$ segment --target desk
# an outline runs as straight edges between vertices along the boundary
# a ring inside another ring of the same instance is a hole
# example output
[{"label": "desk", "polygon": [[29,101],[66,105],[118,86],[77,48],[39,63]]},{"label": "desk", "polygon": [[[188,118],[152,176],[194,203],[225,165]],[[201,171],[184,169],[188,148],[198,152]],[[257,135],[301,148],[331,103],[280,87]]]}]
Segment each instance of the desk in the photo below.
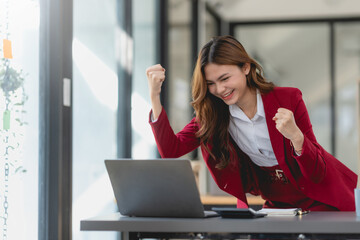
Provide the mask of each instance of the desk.
[{"label": "desk", "polygon": [[191,238],[199,239],[203,238],[208,239],[238,239],[248,235],[260,239],[265,236],[267,240],[272,238],[281,239],[307,239],[316,237],[316,239],[360,239],[360,217],[356,217],[355,212],[313,212],[302,216],[278,217],[269,217],[253,219],[224,219],[220,217],[203,219],[181,218],[140,218],[121,216],[119,213],[82,220],[80,228],[83,231],[118,231],[122,232],[122,239],[140,239],[144,237],[153,238]]}]

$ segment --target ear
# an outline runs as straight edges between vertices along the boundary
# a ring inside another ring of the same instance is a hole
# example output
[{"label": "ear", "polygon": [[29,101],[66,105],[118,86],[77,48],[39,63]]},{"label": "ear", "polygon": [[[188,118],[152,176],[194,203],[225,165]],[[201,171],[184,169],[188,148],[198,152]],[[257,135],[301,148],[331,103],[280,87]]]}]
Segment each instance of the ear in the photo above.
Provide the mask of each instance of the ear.
[{"label": "ear", "polygon": [[245,75],[248,75],[250,71],[250,63],[245,63],[242,68],[243,71]]}]

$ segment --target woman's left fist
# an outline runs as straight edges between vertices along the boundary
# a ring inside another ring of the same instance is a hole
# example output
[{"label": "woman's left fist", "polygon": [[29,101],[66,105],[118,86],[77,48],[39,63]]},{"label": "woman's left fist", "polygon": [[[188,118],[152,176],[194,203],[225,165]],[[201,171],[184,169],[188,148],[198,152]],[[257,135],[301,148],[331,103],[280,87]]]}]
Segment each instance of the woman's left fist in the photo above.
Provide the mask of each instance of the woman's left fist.
[{"label": "woman's left fist", "polygon": [[294,117],[293,112],[287,109],[283,108],[279,108],[276,113],[272,120],[274,120],[276,125],[277,130],[286,138],[290,140],[294,143],[300,140],[302,143],[303,141],[303,135],[301,131],[296,124],[295,121]]}]

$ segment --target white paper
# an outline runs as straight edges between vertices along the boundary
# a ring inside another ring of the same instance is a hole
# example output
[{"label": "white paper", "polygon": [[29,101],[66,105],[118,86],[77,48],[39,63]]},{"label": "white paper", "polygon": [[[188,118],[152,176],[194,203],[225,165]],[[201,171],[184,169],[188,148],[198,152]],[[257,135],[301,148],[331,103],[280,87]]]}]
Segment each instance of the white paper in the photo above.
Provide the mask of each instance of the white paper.
[{"label": "white paper", "polygon": [[279,216],[283,215],[288,216],[293,216],[297,215],[300,210],[301,212],[301,209],[299,208],[287,208],[283,209],[275,208],[264,208],[260,210],[257,212],[263,213],[267,213],[269,217],[270,216]]}]

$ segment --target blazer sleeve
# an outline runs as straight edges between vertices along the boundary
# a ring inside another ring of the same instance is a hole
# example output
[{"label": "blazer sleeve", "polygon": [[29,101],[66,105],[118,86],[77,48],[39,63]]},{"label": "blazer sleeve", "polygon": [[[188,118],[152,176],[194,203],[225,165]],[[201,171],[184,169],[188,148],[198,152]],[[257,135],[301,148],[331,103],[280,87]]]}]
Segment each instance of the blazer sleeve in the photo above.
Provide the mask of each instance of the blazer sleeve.
[{"label": "blazer sleeve", "polygon": [[200,141],[196,136],[196,132],[199,130],[198,125],[193,117],[191,122],[184,127],[179,133],[175,134],[169,122],[165,109],[162,109],[158,119],[152,123],[151,118],[152,110],[150,113],[149,118],[149,122],[151,126],[155,139],[159,152],[162,158],[177,158],[182,156],[196,149],[200,145]]},{"label": "blazer sleeve", "polygon": [[293,106],[295,106],[293,113],[297,125],[300,129],[304,135],[304,141],[302,149],[302,153],[299,157],[292,151],[294,159],[295,157],[302,173],[305,178],[310,180],[315,183],[321,182],[324,178],[326,174],[327,169],[329,165],[334,166],[340,170],[348,175],[348,177],[352,178],[356,175],[338,160],[330,154],[318,143],[314,134],[308,113],[305,104],[303,100],[301,91],[297,89],[293,99]]}]

